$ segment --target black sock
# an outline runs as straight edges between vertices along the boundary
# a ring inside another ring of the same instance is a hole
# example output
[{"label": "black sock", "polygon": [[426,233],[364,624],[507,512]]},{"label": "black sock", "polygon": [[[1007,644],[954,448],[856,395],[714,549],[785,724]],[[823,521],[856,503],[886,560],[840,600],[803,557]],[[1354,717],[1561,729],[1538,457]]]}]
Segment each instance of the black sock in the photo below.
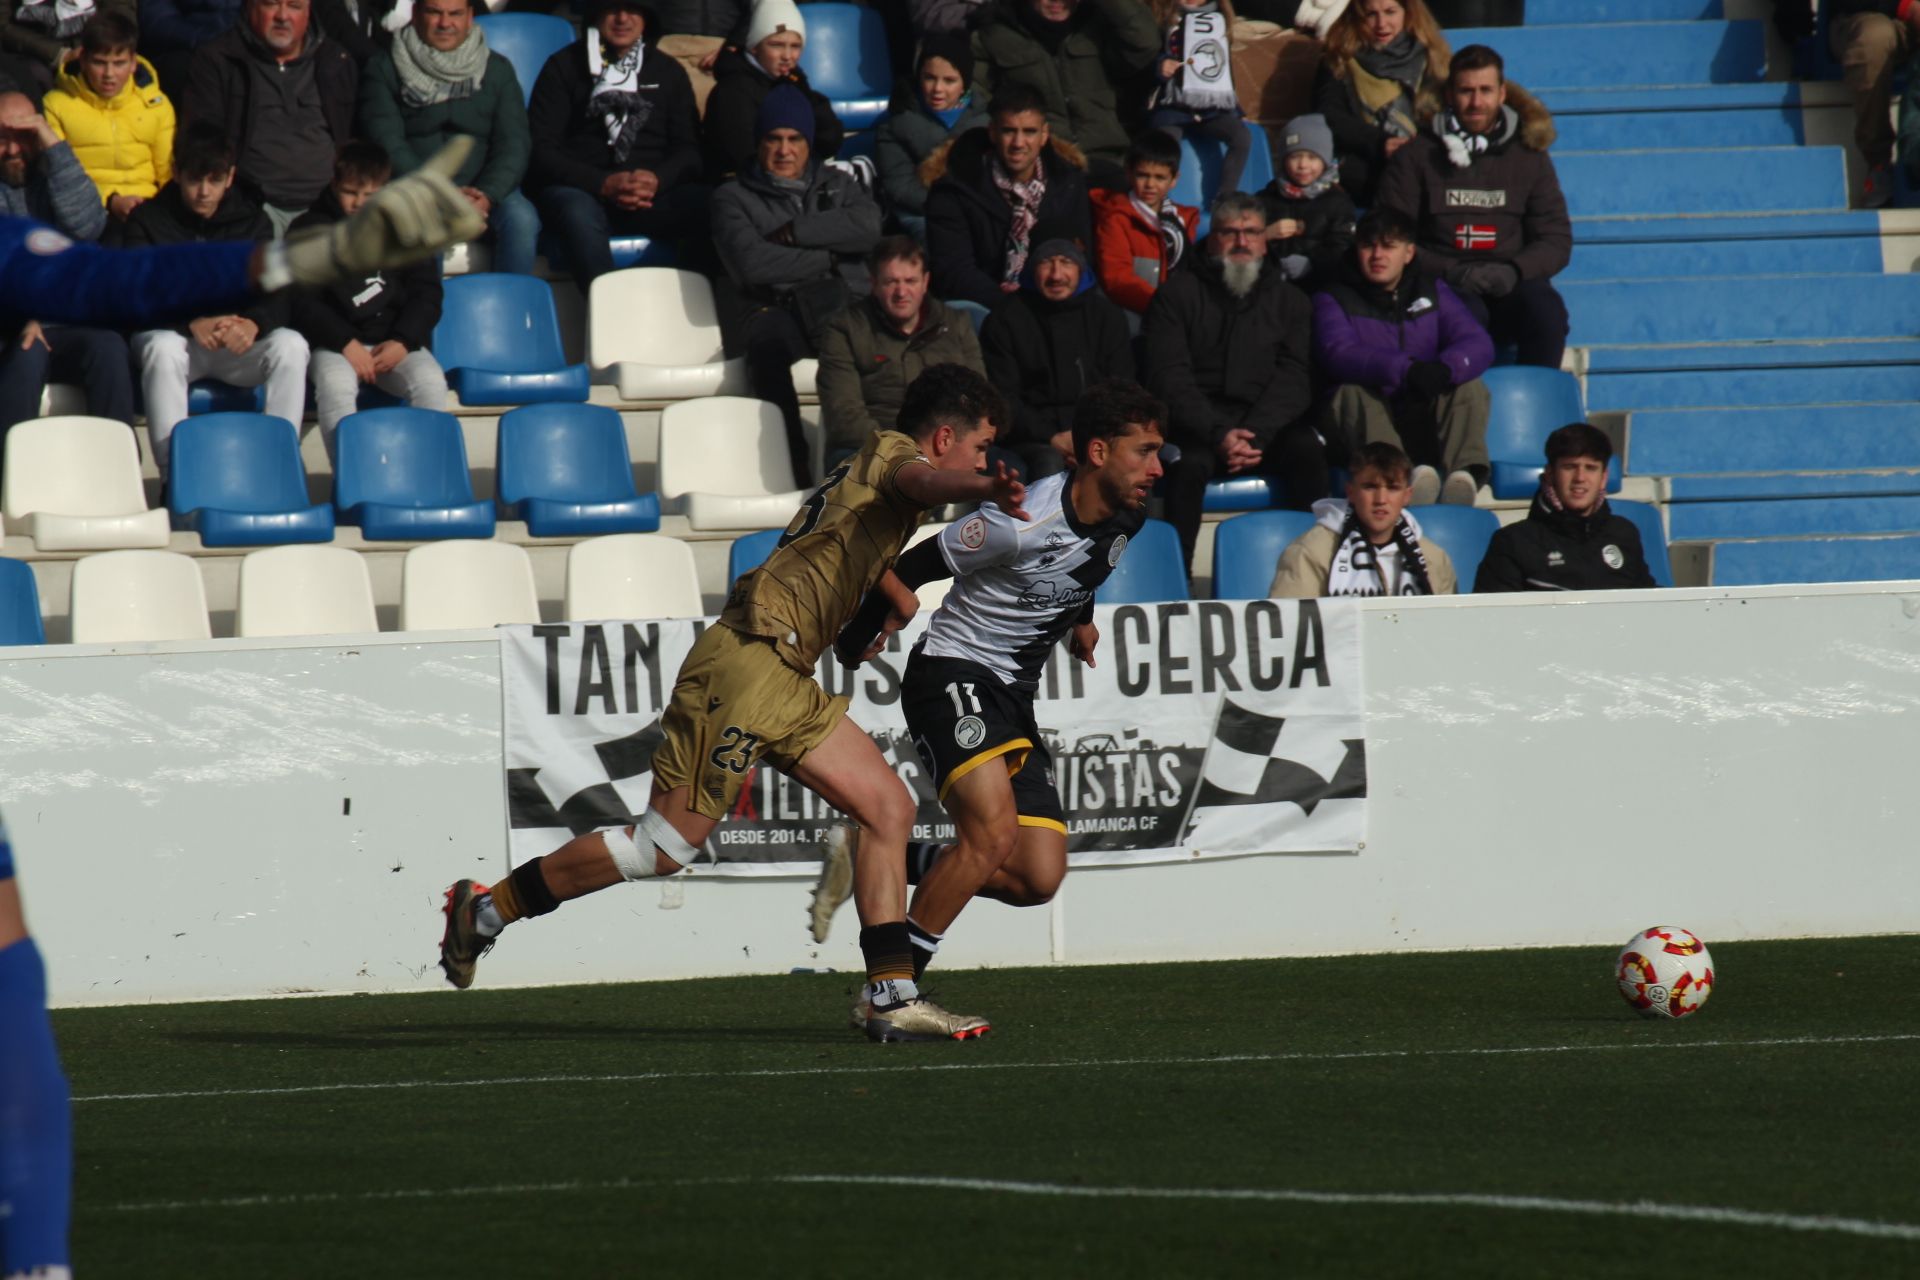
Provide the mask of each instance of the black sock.
[{"label": "black sock", "polygon": [[559,907],[560,903],[547,884],[541,866],[544,858],[535,858],[516,868],[510,878],[525,916],[532,917],[551,913]]},{"label": "black sock", "polygon": [[907,846],[906,857],[907,883],[911,885],[918,885],[934,863],[945,851],[948,846],[935,842],[912,842]]},{"label": "black sock", "polygon": [[939,948],[943,935],[935,934],[925,929],[909,917],[906,926],[913,951],[913,976],[916,984],[921,980],[928,965]]},{"label": "black sock", "polygon": [[863,927],[859,936],[859,944],[864,956],[869,981],[874,983],[910,978],[914,972],[913,946],[906,921]]}]

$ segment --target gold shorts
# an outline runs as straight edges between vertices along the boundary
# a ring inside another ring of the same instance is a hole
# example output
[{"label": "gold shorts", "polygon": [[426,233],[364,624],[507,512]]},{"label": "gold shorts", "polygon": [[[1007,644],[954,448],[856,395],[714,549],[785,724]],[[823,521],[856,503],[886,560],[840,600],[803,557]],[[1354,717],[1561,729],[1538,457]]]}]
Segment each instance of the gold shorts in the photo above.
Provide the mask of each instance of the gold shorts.
[{"label": "gold shorts", "polygon": [[763,758],[787,773],[826,738],[845,715],[849,699],[829,696],[815,681],[782,662],[771,640],[743,634],[723,625],[709,626],[682,663],[662,724],[664,740],[653,758],[654,786],[660,790],[688,786],[688,807],[705,817],[720,821],[732,809],[753,765]]}]

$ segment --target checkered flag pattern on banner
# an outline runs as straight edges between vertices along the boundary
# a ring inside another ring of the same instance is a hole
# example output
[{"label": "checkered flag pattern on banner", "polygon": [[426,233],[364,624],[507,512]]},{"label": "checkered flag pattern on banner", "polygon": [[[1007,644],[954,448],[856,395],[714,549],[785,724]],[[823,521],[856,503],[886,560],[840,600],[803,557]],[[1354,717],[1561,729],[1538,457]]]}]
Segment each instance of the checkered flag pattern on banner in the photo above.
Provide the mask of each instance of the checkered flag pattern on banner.
[{"label": "checkered flag pattern on banner", "polygon": [[[1256,711],[1223,697],[1181,842],[1207,842],[1208,827],[1255,828],[1273,838],[1276,847],[1312,847],[1285,839],[1286,832],[1307,826],[1318,814],[1322,820],[1311,825],[1331,833],[1346,822],[1323,807],[1332,802],[1365,800],[1367,782],[1364,738],[1343,738],[1321,718],[1290,719]],[[1358,811],[1363,807],[1332,804],[1331,811]],[[1352,847],[1343,839],[1326,847]],[[1227,821],[1209,822],[1214,815]]]}]

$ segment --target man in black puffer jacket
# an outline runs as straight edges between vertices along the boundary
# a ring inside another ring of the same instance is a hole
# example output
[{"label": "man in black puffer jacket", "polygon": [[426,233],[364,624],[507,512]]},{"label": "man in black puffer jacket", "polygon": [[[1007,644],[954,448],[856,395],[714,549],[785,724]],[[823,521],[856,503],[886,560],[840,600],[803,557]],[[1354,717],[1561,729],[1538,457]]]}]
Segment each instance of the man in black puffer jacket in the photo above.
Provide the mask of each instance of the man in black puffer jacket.
[{"label": "man in black puffer jacket", "polygon": [[1629,520],[1611,513],[1605,494],[1612,445],[1605,434],[1587,423],[1573,423],[1552,432],[1546,443],[1547,469],[1526,520],[1503,527],[1494,536],[1476,574],[1475,593],[1545,590],[1577,591],[1652,587],[1656,584],[1649,569],[1637,527]]}]

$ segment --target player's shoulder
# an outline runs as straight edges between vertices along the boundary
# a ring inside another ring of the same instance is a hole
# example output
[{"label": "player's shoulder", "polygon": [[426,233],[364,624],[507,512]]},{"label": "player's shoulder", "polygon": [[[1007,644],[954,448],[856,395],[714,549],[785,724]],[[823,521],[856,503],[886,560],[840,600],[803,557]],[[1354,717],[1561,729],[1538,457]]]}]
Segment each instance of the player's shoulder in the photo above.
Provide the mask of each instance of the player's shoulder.
[{"label": "player's shoulder", "polygon": [[911,435],[895,430],[881,430],[872,434],[861,450],[861,455],[873,458],[889,470],[896,466],[917,461],[923,463],[929,463],[921,446]]}]

